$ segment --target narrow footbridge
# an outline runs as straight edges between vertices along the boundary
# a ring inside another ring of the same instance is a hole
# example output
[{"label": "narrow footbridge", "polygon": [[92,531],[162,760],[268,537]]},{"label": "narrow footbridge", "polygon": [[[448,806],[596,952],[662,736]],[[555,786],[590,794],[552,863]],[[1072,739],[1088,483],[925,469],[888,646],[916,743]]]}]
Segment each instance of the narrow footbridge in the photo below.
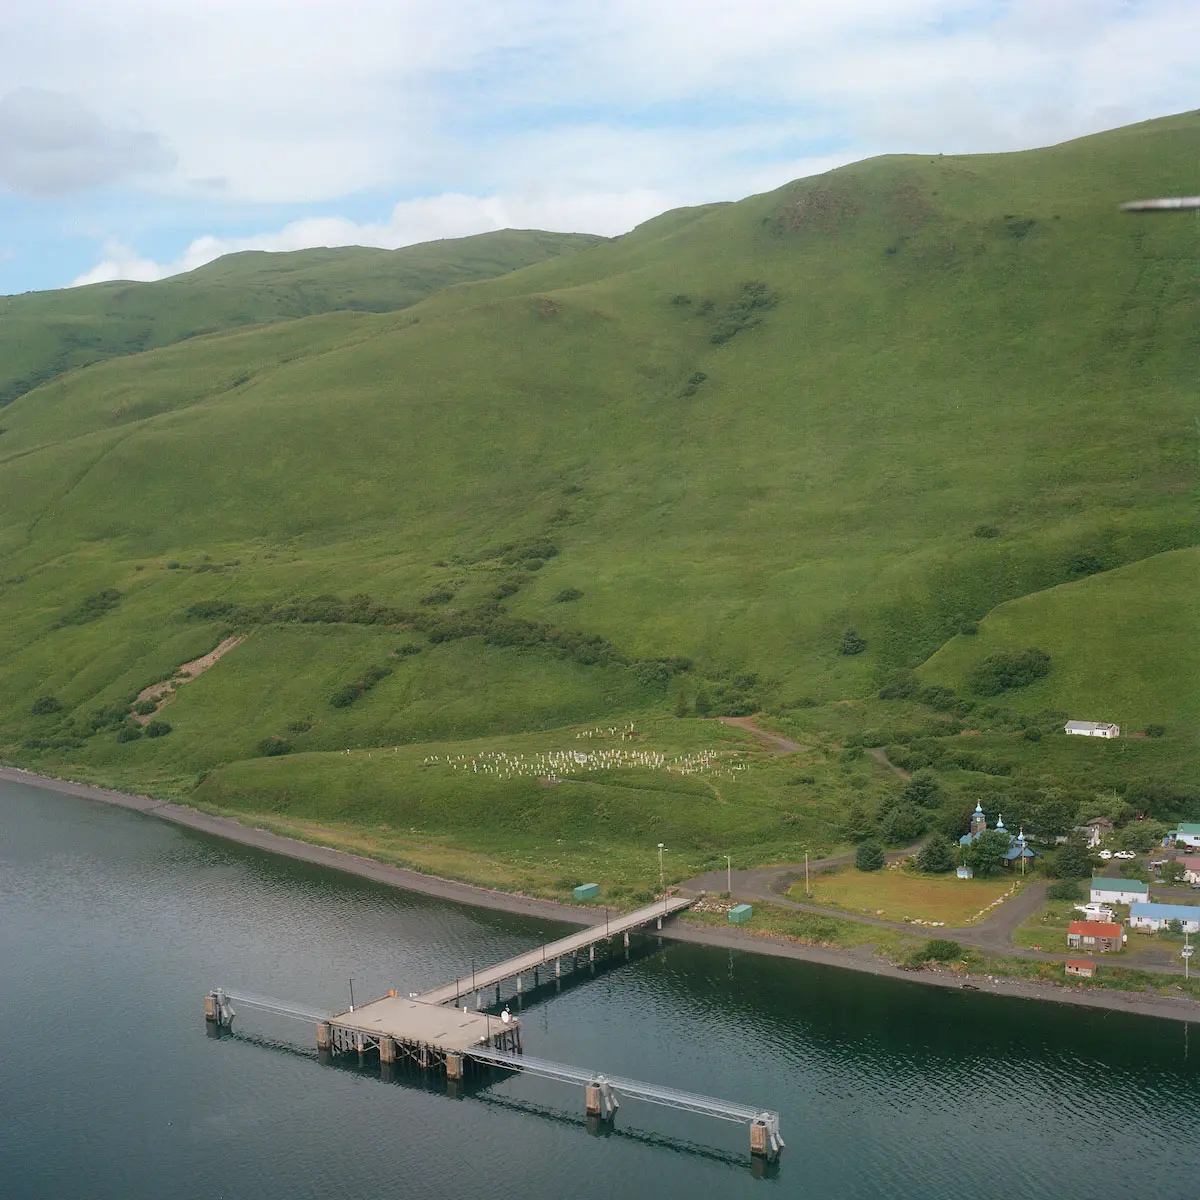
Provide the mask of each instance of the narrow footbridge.
[{"label": "narrow footbridge", "polygon": [[654,923],[660,928],[662,920],[689,907],[695,900],[681,897],[669,897],[625,915],[617,915],[603,924],[597,924],[490,967],[466,975],[424,993],[414,994],[413,998],[429,1004],[457,1003],[463,996],[480,993],[511,979],[517,979],[519,992],[521,976],[545,968],[560,976],[562,959],[577,955],[584,950],[594,950],[595,945],[616,935],[623,935],[627,945],[629,932]]}]

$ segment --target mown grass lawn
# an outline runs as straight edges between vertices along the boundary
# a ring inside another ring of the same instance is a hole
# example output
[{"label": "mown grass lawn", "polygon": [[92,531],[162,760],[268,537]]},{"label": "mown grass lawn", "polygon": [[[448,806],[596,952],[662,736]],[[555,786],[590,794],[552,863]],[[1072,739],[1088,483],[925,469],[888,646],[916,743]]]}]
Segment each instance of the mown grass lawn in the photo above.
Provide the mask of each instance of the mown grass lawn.
[{"label": "mown grass lawn", "polygon": [[[960,880],[956,876],[940,877],[912,874],[899,868],[889,868],[876,872],[861,872],[853,867],[816,876],[812,883],[812,899],[818,903],[835,905],[846,910],[898,921],[906,919],[943,922],[951,927],[969,924],[985,908],[1014,888],[1014,881],[1009,877],[993,880]],[[797,884],[789,893],[796,899],[804,899],[804,884]]]}]

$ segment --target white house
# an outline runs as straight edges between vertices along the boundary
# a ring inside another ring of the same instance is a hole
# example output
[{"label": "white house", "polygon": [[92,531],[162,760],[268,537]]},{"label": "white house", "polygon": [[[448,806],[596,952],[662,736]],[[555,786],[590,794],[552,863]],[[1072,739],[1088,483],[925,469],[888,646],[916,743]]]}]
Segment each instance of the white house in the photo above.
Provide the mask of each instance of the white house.
[{"label": "white house", "polygon": [[1164,840],[1164,844],[1170,845],[1175,844],[1181,844],[1189,848],[1200,848],[1200,823],[1183,823],[1175,830],[1169,832]]},{"label": "white house", "polygon": [[1134,928],[1153,930],[1160,930],[1166,927],[1169,921],[1176,920],[1180,922],[1182,932],[1195,933],[1200,932],[1200,907],[1154,903],[1134,903],[1130,909],[1130,926]]},{"label": "white house", "polygon": [[1096,877],[1091,880],[1090,901],[1095,904],[1128,904],[1143,903],[1149,901],[1149,884],[1137,880]]},{"label": "white house", "polygon": [[1107,738],[1118,738],[1120,734],[1120,725],[1102,722],[1080,721],[1068,721],[1064,727],[1067,734]]}]

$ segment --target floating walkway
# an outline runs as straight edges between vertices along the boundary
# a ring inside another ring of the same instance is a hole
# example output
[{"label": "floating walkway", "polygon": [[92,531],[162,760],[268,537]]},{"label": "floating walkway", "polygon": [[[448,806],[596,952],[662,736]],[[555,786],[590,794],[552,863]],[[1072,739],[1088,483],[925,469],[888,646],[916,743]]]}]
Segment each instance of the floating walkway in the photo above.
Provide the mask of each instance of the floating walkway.
[{"label": "floating walkway", "polygon": [[[653,923],[661,929],[663,920],[691,905],[692,899],[667,898],[629,914],[619,916],[428,991],[402,996],[394,992],[332,1015],[268,997],[216,989],[205,997],[205,1017],[219,1027],[232,1025],[236,1005],[314,1024],[318,1049],[323,1052],[378,1053],[381,1065],[407,1061],[422,1069],[444,1070],[448,1080],[462,1079],[466,1065],[523,1073],[584,1087],[586,1115],[611,1121],[623,1096],[749,1126],[752,1156],[773,1161],[784,1146],[776,1112],[523,1055],[520,1020],[506,1010],[500,1017],[480,1010],[481,993],[494,987],[498,1004],[501,984],[513,979],[519,996],[524,975],[532,974],[536,986],[543,968],[560,978],[564,959],[574,962],[585,949],[594,962],[596,945],[621,935],[627,948],[631,931]],[[474,995],[475,1011],[457,1005],[464,996]]]}]

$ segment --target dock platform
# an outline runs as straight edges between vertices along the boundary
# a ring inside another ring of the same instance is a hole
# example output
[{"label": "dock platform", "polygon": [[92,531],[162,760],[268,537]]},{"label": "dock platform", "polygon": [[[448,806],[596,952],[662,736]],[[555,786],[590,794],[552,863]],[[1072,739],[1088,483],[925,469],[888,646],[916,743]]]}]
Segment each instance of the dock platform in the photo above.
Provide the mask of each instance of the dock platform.
[{"label": "dock platform", "polygon": [[358,1049],[358,1039],[365,1038],[376,1044],[383,1037],[401,1045],[423,1046],[442,1055],[449,1053],[463,1054],[475,1048],[513,1044],[519,1050],[519,1019],[512,1017],[508,1020],[483,1012],[468,1012],[390,993],[377,999],[330,1017],[327,1022],[331,1043],[347,1034],[354,1049]]}]

